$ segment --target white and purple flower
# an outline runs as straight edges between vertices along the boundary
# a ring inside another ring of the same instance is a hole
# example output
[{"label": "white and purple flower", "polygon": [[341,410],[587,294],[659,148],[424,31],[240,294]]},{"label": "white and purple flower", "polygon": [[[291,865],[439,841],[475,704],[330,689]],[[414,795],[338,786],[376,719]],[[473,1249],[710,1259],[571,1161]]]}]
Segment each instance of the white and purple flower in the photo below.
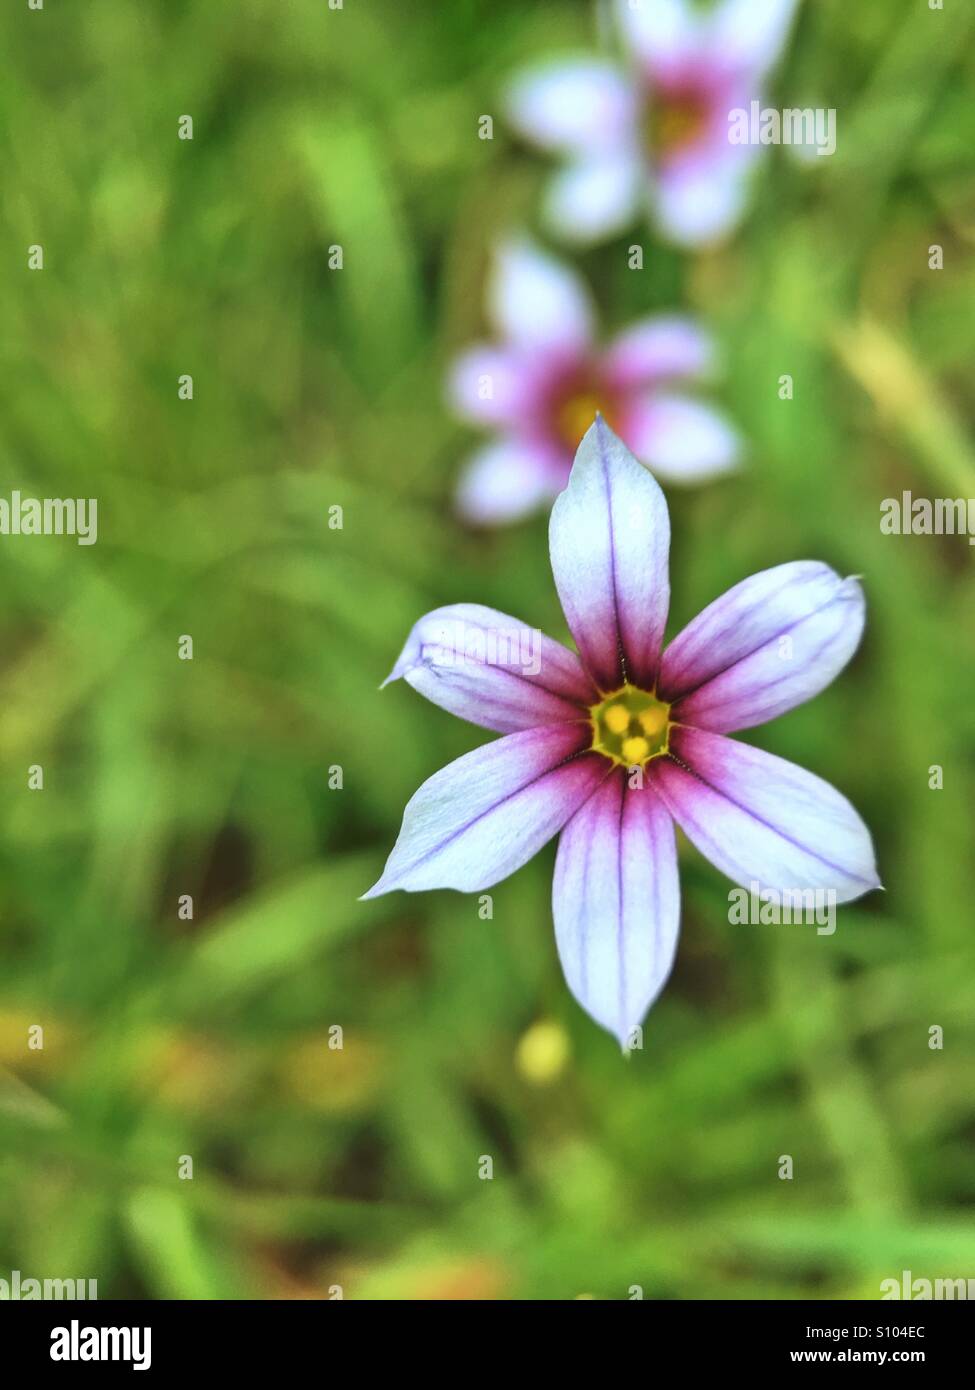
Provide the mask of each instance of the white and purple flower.
[{"label": "white and purple flower", "polygon": [[508,101],[510,120],[524,136],[542,148],[563,154],[568,161],[548,190],[545,209],[548,224],[562,236],[585,245],[626,230],[645,205],[664,234],[679,244],[697,245],[717,239],[733,228],[743,210],[757,147],[729,142],[729,113],[761,98],[765,77],[784,46],[798,0],[722,0],[707,13],[685,0],[617,0],[618,25],[629,60],[625,68],[598,58],[563,59],[528,72],[514,83]]},{"label": "white and purple flower", "polygon": [[734,883],[781,892],[831,891],[841,903],[879,886],[870,834],[852,805],[828,784],[797,766],[726,736],[780,716],[824,689],[850,659],[863,632],[864,602],[860,585],[811,560],[784,564],[748,578],[717,599],[663,649],[669,602],[669,518],[661,488],[604,423],[598,419],[582,440],[568,484],[551,512],[550,551],[556,586],[579,654],[493,610],[465,603],[435,610],[417,622],[391,674],[453,713],[505,736],[455,760],[424,783],[406,806],[399,838],[369,898],[395,889],[484,891],[515,871],[561,830],[553,887],[553,910],[559,955],[570,989],[585,1010],[626,1045],[667,979],[676,951],[680,901],[674,823]]},{"label": "white and purple flower", "polygon": [[712,366],[713,348],[709,337],[687,316],[659,315],[639,320],[603,346],[597,343],[594,309],[585,285],[572,270],[522,237],[499,248],[488,284],[487,313],[500,341],[471,347],[455,362],[448,385],[452,405],[467,421],[496,430],[498,437],[475,453],[460,482],[457,505],[467,518],[483,525],[510,521],[553,499],[566,484],[578,443],[598,411],[639,459],[664,480],[685,483],[705,482],[735,467],[740,455],[739,437],[720,413],[687,393],[686,385],[705,377]]}]

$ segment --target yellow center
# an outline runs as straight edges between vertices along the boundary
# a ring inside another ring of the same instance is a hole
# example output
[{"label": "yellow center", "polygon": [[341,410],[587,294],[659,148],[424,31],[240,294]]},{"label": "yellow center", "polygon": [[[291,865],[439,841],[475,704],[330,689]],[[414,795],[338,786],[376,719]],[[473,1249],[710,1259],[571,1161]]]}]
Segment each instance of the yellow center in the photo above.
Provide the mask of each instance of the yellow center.
[{"label": "yellow center", "polygon": [[611,412],[607,412],[606,403],[596,392],[589,390],[580,390],[567,397],[558,407],[556,412],[555,427],[560,438],[574,451],[578,446],[583,436],[592,425],[597,413],[601,413],[612,429]]},{"label": "yellow center", "polygon": [[678,92],[662,96],[650,109],[647,116],[647,140],[652,151],[661,156],[676,154],[697,142],[706,131],[710,116],[708,104],[695,92]]},{"label": "yellow center", "polygon": [[611,759],[616,764],[628,767],[639,766],[668,752],[670,721],[670,705],[658,700],[654,695],[627,683],[590,709],[593,732],[592,749]]}]

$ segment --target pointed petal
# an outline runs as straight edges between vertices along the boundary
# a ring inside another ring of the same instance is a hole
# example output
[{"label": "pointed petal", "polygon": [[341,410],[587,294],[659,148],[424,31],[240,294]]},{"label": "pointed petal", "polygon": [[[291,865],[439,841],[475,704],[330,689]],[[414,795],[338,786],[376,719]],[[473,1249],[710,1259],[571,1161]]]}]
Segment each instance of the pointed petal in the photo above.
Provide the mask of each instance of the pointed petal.
[{"label": "pointed petal", "polygon": [[602,691],[612,691],[627,680],[646,689],[653,689],[669,603],[669,519],[665,499],[657,483],[600,417],[585,435],[578,449],[567,489],[555,501],[550,524],[550,552],[555,580],[567,622],[586,666]]},{"label": "pointed petal", "polygon": [[372,898],[396,889],[416,891],[447,887],[470,893],[488,888],[526,863],[562,826],[607,775],[608,761],[597,754],[583,752],[589,745],[590,729],[561,724],[513,733],[462,756],[432,776],[419,788],[405,808],[401,831],[380,880],[362,897]]},{"label": "pointed petal", "polygon": [[724,0],[713,14],[709,28],[709,46],[725,67],[748,70],[758,77],[778,59],[786,42],[791,24],[798,5],[798,0]]},{"label": "pointed petal", "polygon": [[517,346],[534,350],[549,349],[562,354],[572,354],[588,347],[593,333],[592,304],[585,285],[572,269],[540,250],[526,238],[510,240],[499,249],[488,287],[488,308],[493,321],[504,336]]},{"label": "pointed petal", "polygon": [[616,389],[628,390],[653,384],[668,379],[698,377],[708,373],[713,363],[713,344],[709,335],[692,319],[680,316],[656,315],[639,321],[617,336],[609,346],[602,360],[602,368],[607,379]]},{"label": "pointed petal", "polygon": [[669,645],[661,662],[661,697],[676,703],[674,718],[697,727],[725,733],[764,723],[811,698],[827,686],[844,667],[859,644],[866,616],[862,589],[855,579],[843,579],[827,566],[817,562],[792,562],[761,572],[739,583],[703,610]]},{"label": "pointed petal", "polygon": [[625,1044],[661,990],[671,970],[678,938],[680,899],[674,831],[670,815],[651,788],[629,789],[623,769],[617,769],[569,820],[560,838],[553,887],[553,909],[558,949],[566,980],[574,996],[589,1015]]},{"label": "pointed petal", "polygon": [[544,201],[544,215],[547,225],[563,239],[581,246],[591,245],[623,231],[632,224],[640,208],[641,194],[647,182],[638,157],[625,146],[616,151],[600,154],[570,164],[551,179]]},{"label": "pointed petal", "polygon": [[593,59],[578,59],[569,61],[557,61],[520,75],[511,86],[507,102],[509,119],[524,136],[542,147],[572,152],[611,147],[626,136],[636,116],[636,93],[623,73],[615,65]]},{"label": "pointed petal", "polygon": [[699,22],[688,0],[620,0],[616,0],[617,19],[623,39],[631,51],[644,65],[669,67],[690,50],[700,30]]},{"label": "pointed petal", "polygon": [[870,832],[850,803],[828,783],[790,762],[717,734],[681,726],[671,730],[671,756],[651,761],[651,781],[690,840],[723,873],[739,885],[787,891],[819,889],[836,893],[835,902],[849,901],[879,886]]},{"label": "pointed petal", "polygon": [[568,462],[543,445],[515,438],[504,438],[485,445],[471,457],[458,485],[457,506],[461,515],[474,524],[486,526],[502,524],[520,519],[551,499],[564,483]]},{"label": "pointed petal", "polygon": [[514,353],[487,345],[477,345],[463,352],[454,362],[448,375],[448,400],[457,414],[474,423],[491,426],[508,425],[517,419],[524,407],[525,397],[525,366]]},{"label": "pointed petal", "polygon": [[587,720],[587,707],[598,698],[577,656],[561,644],[505,614],[477,604],[456,604],[435,609],[417,621],[386,683],[401,678],[434,703],[475,724],[503,733],[559,722]]},{"label": "pointed petal", "polygon": [[730,232],[742,215],[747,197],[747,175],[757,152],[750,146],[726,147],[702,150],[698,156],[662,170],[654,188],[654,199],[657,219],[663,232],[677,244],[695,247],[718,240]]},{"label": "pointed petal", "polygon": [[741,442],[737,433],[718,410],[694,399],[673,395],[651,394],[631,407],[627,414],[624,427],[625,437],[638,457],[662,480],[680,483],[697,483],[720,476],[736,468],[741,457]]}]

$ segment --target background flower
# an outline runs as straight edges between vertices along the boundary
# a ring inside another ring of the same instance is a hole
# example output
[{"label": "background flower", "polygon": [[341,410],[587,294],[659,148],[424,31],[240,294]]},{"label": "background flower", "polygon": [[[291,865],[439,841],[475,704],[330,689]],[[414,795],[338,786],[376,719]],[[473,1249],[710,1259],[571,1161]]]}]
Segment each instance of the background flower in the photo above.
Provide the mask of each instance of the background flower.
[{"label": "background flower", "polygon": [[517,78],[508,94],[508,112],[513,124],[528,140],[566,156],[566,168],[553,179],[545,200],[546,221],[565,239],[586,244],[625,230],[645,205],[665,236],[688,246],[708,242],[728,232],[741,216],[747,193],[747,179],[758,149],[728,142],[729,112],[762,97],[765,76],[782,49],[798,0],[722,0],[707,12],[686,0],[617,0],[618,31],[627,54],[625,66],[599,59],[554,60]]},{"label": "background flower", "polygon": [[733,469],[741,452],[737,435],[721,413],[687,393],[687,384],[707,376],[714,355],[710,338],[690,317],[658,315],[639,320],[602,346],[597,339],[593,306],[583,281],[569,268],[521,239],[509,242],[496,253],[487,293],[488,316],[501,341],[468,349],[456,362],[450,375],[450,398],[456,410],[470,421],[496,429],[499,438],[477,452],[468,463],[457,498],[462,512],[475,522],[490,523],[511,520],[549,500],[565,486],[577,445],[598,411],[639,458],[663,480],[678,483],[702,482]]}]

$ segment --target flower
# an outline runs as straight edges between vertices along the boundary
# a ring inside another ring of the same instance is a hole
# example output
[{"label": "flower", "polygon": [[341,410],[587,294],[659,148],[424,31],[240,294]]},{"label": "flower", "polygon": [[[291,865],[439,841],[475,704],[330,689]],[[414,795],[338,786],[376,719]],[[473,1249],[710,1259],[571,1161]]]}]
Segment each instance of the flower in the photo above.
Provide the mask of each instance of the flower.
[{"label": "flower", "polygon": [[401,831],[380,880],[363,896],[441,888],[480,893],[514,872],[561,830],[553,884],[553,910],[558,951],[569,988],[585,1010],[626,1045],[667,979],[675,952],[680,919],[674,824],[731,880],[760,892],[830,891],[843,903],[879,886],[870,834],[851,804],[826,782],[789,762],[726,736],[776,717],[818,693],[839,673],[858,645],[865,619],[861,585],[811,560],[783,564],[745,579],[711,604],[662,650],[669,600],[669,518],[661,488],[603,421],[597,420],[581,443],[567,488],[556,501],[551,517],[550,553],[557,590],[579,654],[493,610],[464,603],[435,610],[416,623],[391,674],[453,713],[505,736],[455,760],[423,784],[406,806]]},{"label": "flower", "polygon": [[729,113],[760,99],[764,78],[783,47],[798,0],[721,0],[714,10],[703,14],[687,0],[616,0],[618,25],[629,61],[627,70],[595,57],[561,60],[530,71],[515,81],[508,97],[509,119],[528,140],[569,157],[566,168],[552,181],[544,213],[553,230],[578,243],[587,245],[626,229],[646,201],[663,234],[679,244],[696,245],[714,240],[732,229],[742,213],[750,170],[759,151],[753,146],[729,142]]},{"label": "flower", "polygon": [[594,310],[585,286],[570,268],[544,253],[525,238],[511,239],[498,249],[488,287],[488,312],[501,343],[475,345],[456,360],[448,388],[454,409],[472,422],[496,429],[499,437],[479,450],[470,461],[459,486],[458,505],[464,516],[483,525],[511,520],[552,499],[565,486],[579,441],[598,410],[643,462],[663,478],[678,482],[700,482],[734,468],[741,451],[736,433],[719,413],[676,387],[708,373],[714,355],[710,338],[688,317],[658,315],[637,321],[602,348],[596,345]]}]

